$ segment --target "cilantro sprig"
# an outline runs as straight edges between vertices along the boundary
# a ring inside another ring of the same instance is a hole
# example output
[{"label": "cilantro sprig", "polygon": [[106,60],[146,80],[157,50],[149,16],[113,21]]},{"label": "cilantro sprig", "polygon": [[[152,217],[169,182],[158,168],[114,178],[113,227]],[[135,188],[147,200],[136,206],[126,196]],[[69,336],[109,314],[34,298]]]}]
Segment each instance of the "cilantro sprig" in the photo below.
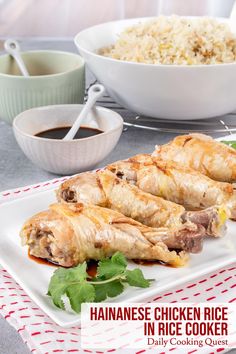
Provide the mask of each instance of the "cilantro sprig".
[{"label": "cilantro sprig", "polygon": [[136,287],[146,288],[150,286],[151,280],[149,279],[145,279],[141,270],[137,268],[133,270],[127,270],[127,261],[123,254],[117,251],[111,258],[107,258],[100,260],[98,264],[96,277],[91,278],[87,272],[87,264],[85,261],[84,263],[72,268],[60,268],[55,271],[50,281],[47,295],[51,296],[53,303],[61,309],[65,310],[65,305],[63,301],[63,296],[67,296],[69,300],[71,308],[78,313],[81,311],[81,304],[85,302],[100,302],[110,298],[116,297],[123,292],[126,284]]},{"label": "cilantro sprig", "polygon": [[236,149],[236,141],[220,141],[223,143],[230,146],[231,147],[235,149]]}]

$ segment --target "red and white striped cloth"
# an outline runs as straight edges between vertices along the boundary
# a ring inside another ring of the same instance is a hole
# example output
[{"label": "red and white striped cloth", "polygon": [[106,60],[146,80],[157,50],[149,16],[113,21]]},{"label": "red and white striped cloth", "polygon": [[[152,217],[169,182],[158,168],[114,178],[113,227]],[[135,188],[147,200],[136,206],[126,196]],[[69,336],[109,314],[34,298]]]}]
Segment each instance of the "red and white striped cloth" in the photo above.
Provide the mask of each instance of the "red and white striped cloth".
[{"label": "red and white striped cloth", "polygon": [[[214,354],[226,352],[228,350],[224,348],[211,348],[207,347],[192,349],[185,349],[176,347],[160,350],[161,349],[139,350],[116,350],[98,351],[82,349],[80,345],[80,327],[75,327],[66,329],[59,326],[52,321],[28,296],[24,291],[4,269],[0,268],[0,312],[5,318],[19,333],[32,352],[38,354],[65,353],[94,353],[101,354],[105,353],[126,354],[165,354],[173,352],[177,354]],[[236,302],[236,263],[202,277],[198,278],[194,281],[189,282],[165,292],[157,294],[154,298],[145,299],[146,301],[155,302],[219,302],[231,303]],[[0,203],[9,200],[21,197],[26,194],[35,193],[40,190],[52,189],[56,185],[60,183],[63,179],[58,179],[33,186],[30,186],[15,190],[3,192],[0,197]],[[235,339],[235,348],[236,346],[236,337]]]}]

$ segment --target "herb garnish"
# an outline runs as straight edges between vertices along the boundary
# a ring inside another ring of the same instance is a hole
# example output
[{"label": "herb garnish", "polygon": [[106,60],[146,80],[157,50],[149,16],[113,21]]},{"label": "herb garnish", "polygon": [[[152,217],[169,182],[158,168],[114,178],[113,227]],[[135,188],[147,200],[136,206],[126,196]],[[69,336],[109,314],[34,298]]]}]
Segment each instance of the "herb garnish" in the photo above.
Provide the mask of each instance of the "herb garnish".
[{"label": "herb garnish", "polygon": [[223,143],[230,146],[231,147],[235,149],[236,149],[236,141],[220,141]]},{"label": "herb garnish", "polygon": [[99,302],[103,301],[109,297],[112,298],[117,296],[123,292],[125,283],[131,286],[144,288],[149,287],[151,280],[145,279],[141,270],[137,268],[133,270],[127,270],[127,261],[123,254],[117,251],[111,258],[107,258],[100,260],[98,264],[96,277],[91,278],[87,273],[87,264],[85,261],[84,263],[72,268],[60,268],[55,271],[50,281],[47,295],[51,296],[54,304],[61,309],[65,309],[65,306],[61,296],[66,295],[70,302],[71,308],[78,313],[81,311],[81,304],[85,302]]}]

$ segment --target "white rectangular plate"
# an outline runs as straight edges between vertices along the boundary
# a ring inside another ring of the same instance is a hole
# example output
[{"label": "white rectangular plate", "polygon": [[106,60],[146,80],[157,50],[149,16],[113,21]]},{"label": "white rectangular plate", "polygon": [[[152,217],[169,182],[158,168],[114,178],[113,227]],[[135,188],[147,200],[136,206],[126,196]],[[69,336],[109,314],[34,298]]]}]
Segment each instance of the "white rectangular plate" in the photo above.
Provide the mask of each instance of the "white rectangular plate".
[{"label": "white rectangular plate", "polygon": [[[56,308],[52,303],[50,298],[46,294],[50,278],[55,268],[51,266],[37,263],[28,258],[27,247],[22,247],[20,241],[19,232],[24,222],[35,213],[47,209],[50,204],[56,201],[54,190],[48,190],[14,200],[0,205],[0,262],[3,266],[22,287],[35,302],[40,307],[57,323],[61,326],[66,327],[77,325],[80,323],[80,316],[70,312],[65,312]],[[148,289],[139,289],[130,287],[121,295],[114,300],[116,302],[139,302],[170,288],[223,267],[236,261],[236,222],[229,221],[227,233],[225,237],[220,239],[205,239],[203,251],[199,254],[191,255],[189,263],[185,268],[172,268],[159,265],[145,266],[139,266],[146,277],[156,279]],[[130,261],[129,267],[134,268],[138,266]]]},{"label": "white rectangular plate", "polygon": [[[51,190],[24,197],[17,200],[2,204],[0,208],[1,219],[0,224],[0,261],[1,263],[36,303],[58,324],[65,327],[74,325],[79,323],[80,317],[72,313],[65,312],[58,309],[53,305],[50,298],[46,295],[49,281],[55,267],[35,262],[28,257],[27,251],[27,247],[22,247],[20,241],[19,232],[24,222],[32,215],[47,208],[50,203],[55,202],[55,194],[53,190]],[[188,266],[183,268],[172,268],[159,265],[145,266],[140,266],[146,277],[156,279],[149,289],[128,288],[123,295],[116,298],[117,303],[123,301],[130,302],[140,301],[145,298],[155,295],[162,291],[229,264],[236,260],[236,222],[229,222],[227,234],[223,239],[213,239],[205,240],[202,253],[191,256]],[[138,266],[130,261],[131,269]]]}]

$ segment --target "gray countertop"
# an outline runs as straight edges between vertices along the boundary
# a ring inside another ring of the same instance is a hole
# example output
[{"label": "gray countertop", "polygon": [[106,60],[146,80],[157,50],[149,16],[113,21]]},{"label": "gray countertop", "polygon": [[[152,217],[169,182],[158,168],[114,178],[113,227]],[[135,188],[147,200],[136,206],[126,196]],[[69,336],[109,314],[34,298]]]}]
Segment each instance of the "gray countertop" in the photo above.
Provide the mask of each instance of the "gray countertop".
[{"label": "gray countertop", "polygon": [[[57,177],[41,169],[34,165],[27,159],[19,148],[14,137],[11,126],[0,121],[0,191],[36,183]],[[164,143],[174,136],[173,134],[162,133],[158,132],[138,129],[139,128],[130,127],[123,132],[118,144],[111,154],[100,164],[102,166],[117,160],[139,153],[149,152],[153,151],[155,145]],[[27,354],[30,352],[21,339],[19,335],[4,319],[0,317],[0,354]],[[24,40],[21,45],[23,50],[34,49],[56,49],[72,51],[77,51],[72,41],[54,40]],[[236,349],[232,353],[236,354]]]}]

